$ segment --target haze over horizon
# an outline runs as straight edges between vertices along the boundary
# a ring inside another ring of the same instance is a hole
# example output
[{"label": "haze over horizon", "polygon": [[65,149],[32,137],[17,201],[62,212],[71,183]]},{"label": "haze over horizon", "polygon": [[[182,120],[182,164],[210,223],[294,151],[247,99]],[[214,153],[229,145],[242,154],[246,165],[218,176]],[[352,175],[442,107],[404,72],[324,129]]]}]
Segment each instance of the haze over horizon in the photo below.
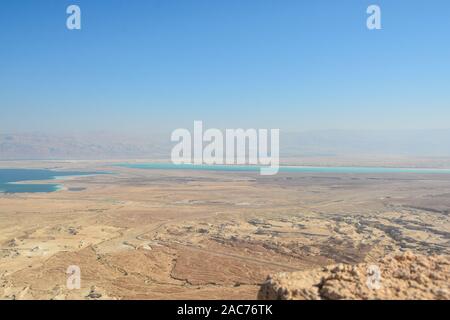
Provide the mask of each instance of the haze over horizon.
[{"label": "haze over horizon", "polygon": [[[281,131],[280,146],[281,161],[296,157],[303,158],[318,157],[334,159],[343,157],[388,159],[394,157],[445,157],[450,159],[450,129],[446,130],[316,130],[293,133]],[[127,134],[113,134],[102,132],[90,132],[63,135],[39,133],[8,134],[0,133],[0,160],[41,159],[63,159],[67,160],[78,159],[148,159],[152,158],[161,159],[167,159],[174,144],[170,140],[170,133]]]}]

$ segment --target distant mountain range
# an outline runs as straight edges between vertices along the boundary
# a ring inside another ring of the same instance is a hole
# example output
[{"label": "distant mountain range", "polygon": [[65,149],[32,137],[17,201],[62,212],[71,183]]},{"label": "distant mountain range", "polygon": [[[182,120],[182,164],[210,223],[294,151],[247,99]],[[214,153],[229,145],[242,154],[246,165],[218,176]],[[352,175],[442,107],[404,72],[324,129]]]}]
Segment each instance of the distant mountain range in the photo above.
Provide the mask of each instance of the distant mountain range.
[{"label": "distant mountain range", "polygon": [[446,130],[353,130],[340,130],[312,131],[300,133],[285,133],[282,137],[282,146],[283,153],[288,155],[337,156],[377,156],[446,157],[450,156],[450,129]]},{"label": "distant mountain range", "polygon": [[[450,157],[450,130],[407,130],[373,131],[329,130],[327,131],[312,131],[296,133],[281,132],[280,145],[281,155],[287,157],[312,157],[369,156],[436,157]],[[78,135],[56,135],[37,133],[29,133],[25,134],[0,134],[0,160],[59,159],[115,159],[148,158],[169,159],[171,147],[175,144],[170,141],[170,133],[144,136],[126,136],[101,133]]]},{"label": "distant mountain range", "polygon": [[98,159],[145,158],[167,156],[168,144],[163,147],[156,141],[163,141],[163,138],[125,137],[121,137],[114,135],[101,134],[62,136],[37,133],[31,134],[0,134],[0,160],[22,160],[45,159]]}]

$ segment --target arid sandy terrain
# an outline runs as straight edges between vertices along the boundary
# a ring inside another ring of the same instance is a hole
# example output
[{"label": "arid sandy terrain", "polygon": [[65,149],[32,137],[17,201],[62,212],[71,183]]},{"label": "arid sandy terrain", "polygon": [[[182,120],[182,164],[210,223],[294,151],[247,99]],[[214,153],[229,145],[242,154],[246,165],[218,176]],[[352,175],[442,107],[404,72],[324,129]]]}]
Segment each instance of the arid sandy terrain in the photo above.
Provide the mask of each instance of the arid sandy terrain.
[{"label": "arid sandy terrain", "polygon": [[[63,181],[64,189],[53,193],[19,194],[0,194],[0,299],[253,299],[268,275],[279,272],[308,270],[336,263],[358,263],[375,261],[389,253],[406,250],[426,255],[437,254],[450,255],[450,175],[386,174],[318,174],[294,173],[263,177],[254,172],[165,171],[133,169],[112,166],[105,162],[56,162],[3,162],[1,167],[42,168],[69,170],[107,171],[112,174],[70,178]],[[66,287],[67,267],[75,264],[81,268],[81,289],[70,290]]]}]

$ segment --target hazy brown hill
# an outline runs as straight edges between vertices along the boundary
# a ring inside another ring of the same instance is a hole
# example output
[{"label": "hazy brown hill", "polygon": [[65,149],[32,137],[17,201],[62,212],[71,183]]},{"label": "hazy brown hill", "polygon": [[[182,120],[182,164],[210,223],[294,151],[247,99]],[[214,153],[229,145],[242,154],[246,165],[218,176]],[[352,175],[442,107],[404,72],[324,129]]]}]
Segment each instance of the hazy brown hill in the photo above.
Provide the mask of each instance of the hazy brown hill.
[{"label": "hazy brown hill", "polygon": [[[299,157],[303,158],[301,163],[316,165],[338,164],[353,165],[351,159],[358,161],[363,165],[373,165],[370,159],[377,159],[377,164],[381,159],[396,162],[398,158],[404,159],[419,158],[433,158],[431,162],[440,162],[436,158],[450,158],[450,130],[419,130],[375,131],[325,130],[323,131],[310,131],[295,133],[281,131],[280,146],[280,153],[283,160]],[[169,158],[171,149],[174,144],[170,140],[171,131],[154,134],[139,135],[99,133],[86,133],[74,135],[63,135],[38,133],[8,134],[0,134],[0,160],[38,159],[116,159]],[[449,166],[448,161],[438,166]]]},{"label": "hazy brown hill", "polygon": [[157,142],[164,139],[152,137],[131,137],[105,134],[101,134],[62,136],[34,133],[30,134],[0,134],[0,160],[33,159],[109,159],[132,158],[155,157],[162,155],[167,156],[168,147],[163,147]]}]

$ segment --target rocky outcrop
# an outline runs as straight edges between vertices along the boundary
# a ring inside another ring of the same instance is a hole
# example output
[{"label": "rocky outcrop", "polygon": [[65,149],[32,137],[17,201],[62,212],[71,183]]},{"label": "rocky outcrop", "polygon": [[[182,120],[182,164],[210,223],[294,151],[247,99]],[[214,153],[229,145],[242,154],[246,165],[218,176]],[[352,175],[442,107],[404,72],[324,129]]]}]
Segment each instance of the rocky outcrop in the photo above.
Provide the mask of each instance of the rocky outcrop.
[{"label": "rocky outcrop", "polygon": [[354,265],[340,264],[313,270],[290,273],[281,273],[268,277],[266,281],[261,287],[258,295],[258,299],[271,300],[307,300],[312,299],[316,300],[329,299],[450,299],[450,256],[429,256],[419,255],[408,252],[386,257],[374,264],[366,263]]}]

